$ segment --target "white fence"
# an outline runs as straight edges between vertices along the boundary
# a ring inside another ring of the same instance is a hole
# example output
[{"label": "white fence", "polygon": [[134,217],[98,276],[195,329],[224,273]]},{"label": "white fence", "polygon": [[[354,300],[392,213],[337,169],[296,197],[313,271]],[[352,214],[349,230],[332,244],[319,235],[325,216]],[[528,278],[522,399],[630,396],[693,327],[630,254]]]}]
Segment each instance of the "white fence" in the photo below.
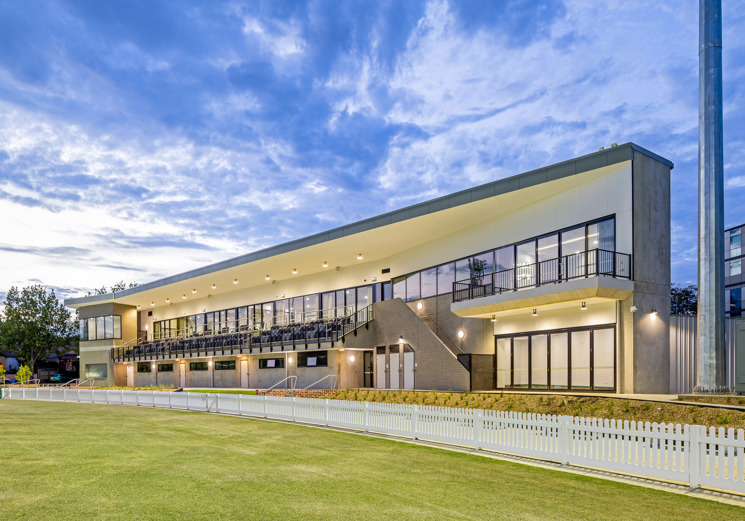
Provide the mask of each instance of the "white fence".
[{"label": "white fence", "polygon": [[350,401],[227,394],[47,388],[2,388],[2,398],[128,405],[200,411],[300,422],[402,436],[553,461],[567,464],[689,484],[693,487],[705,486],[745,494],[745,434],[743,430],[707,428],[700,426],[647,423],[469,409]]}]

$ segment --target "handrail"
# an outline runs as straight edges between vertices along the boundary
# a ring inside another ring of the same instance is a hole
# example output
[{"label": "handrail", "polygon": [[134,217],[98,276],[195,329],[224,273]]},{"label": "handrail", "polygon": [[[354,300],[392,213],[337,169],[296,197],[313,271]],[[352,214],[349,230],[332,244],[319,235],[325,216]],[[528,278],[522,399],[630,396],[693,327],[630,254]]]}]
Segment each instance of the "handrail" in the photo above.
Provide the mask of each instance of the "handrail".
[{"label": "handrail", "polygon": [[294,383],[290,389],[294,391],[296,387],[297,377],[298,376],[287,376],[287,377],[281,380],[275,384],[271,387],[265,390],[266,391],[272,390],[273,389],[282,383],[288,380],[290,380]]},{"label": "handrail", "polygon": [[72,379],[67,382],[59,384],[53,387],[59,388],[62,387],[72,387],[73,385],[73,383],[80,382],[80,379]]},{"label": "handrail", "polygon": [[333,379],[331,390],[335,390],[336,389],[337,379],[337,375],[327,375],[322,378],[306,387],[301,390],[307,390],[314,386],[315,385],[329,378]]},{"label": "handrail", "polygon": [[[434,326],[435,330],[432,331],[438,339],[442,341],[449,349],[453,355],[457,357],[456,353],[452,353],[453,349],[454,349],[460,352],[461,355],[466,353],[441,329],[437,324],[437,323],[428,316],[424,315],[419,318],[428,326]],[[430,327],[431,331],[433,329]]]},{"label": "handrail", "polygon": [[632,263],[630,254],[597,248],[542,261],[515,266],[509,269],[487,274],[473,274],[470,278],[453,282],[453,301],[456,302],[530,288],[582,278],[601,276],[607,276],[632,280]]},{"label": "handrail", "polygon": [[77,387],[85,387],[86,382],[90,382],[90,385],[86,386],[92,388],[94,387],[95,379],[93,378],[87,378],[87,379],[80,381],[77,385]]}]

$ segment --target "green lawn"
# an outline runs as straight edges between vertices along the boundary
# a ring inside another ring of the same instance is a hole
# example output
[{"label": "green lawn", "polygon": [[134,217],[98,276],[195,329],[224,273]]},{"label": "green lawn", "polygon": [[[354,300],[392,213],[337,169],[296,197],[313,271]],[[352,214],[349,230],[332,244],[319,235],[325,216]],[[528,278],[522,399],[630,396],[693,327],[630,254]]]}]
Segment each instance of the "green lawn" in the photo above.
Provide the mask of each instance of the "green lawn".
[{"label": "green lawn", "polygon": [[462,520],[607,519],[620,520],[739,519],[745,510],[733,506],[597,479],[394,441],[301,426],[206,414],[120,406],[0,400],[0,519],[188,520],[192,519],[329,520]]}]

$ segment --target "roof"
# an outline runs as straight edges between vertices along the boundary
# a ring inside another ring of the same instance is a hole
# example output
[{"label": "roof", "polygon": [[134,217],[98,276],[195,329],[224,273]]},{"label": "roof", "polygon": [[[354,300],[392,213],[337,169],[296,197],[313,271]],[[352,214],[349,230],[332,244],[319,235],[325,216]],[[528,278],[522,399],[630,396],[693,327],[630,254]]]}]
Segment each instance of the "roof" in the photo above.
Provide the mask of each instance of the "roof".
[{"label": "roof", "polygon": [[116,298],[124,297],[201,276],[240,266],[341,238],[475,202],[485,199],[627,161],[633,160],[635,153],[639,153],[673,168],[672,162],[652,152],[632,143],[627,143],[590,154],[495,181],[399,209],[349,224],[256,251],[230,259],[140,285],[114,293],[66,299],[65,305],[76,307],[110,302]]}]

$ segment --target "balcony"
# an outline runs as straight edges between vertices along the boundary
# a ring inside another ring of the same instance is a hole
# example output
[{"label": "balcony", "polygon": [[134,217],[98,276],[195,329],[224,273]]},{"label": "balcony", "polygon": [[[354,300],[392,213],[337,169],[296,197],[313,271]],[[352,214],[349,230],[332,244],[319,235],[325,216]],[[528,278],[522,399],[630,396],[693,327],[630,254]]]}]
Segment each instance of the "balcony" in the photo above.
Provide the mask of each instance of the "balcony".
[{"label": "balcony", "polygon": [[[632,292],[632,256],[628,254],[600,249],[586,251],[516,267],[511,269],[458,281],[453,284],[453,311],[460,316],[472,316],[478,313],[503,311],[508,309],[596,296],[621,299]],[[620,279],[620,283],[603,282],[609,279]]]},{"label": "balcony", "polygon": [[[162,360],[181,358],[267,353],[294,350],[320,349],[325,342],[334,348],[334,343],[352,331],[370,322],[373,318],[373,306],[371,305],[358,311],[332,318],[287,323],[250,331],[242,328],[232,332],[227,327],[220,328],[208,329],[206,333],[189,332],[183,335],[143,342],[133,346],[112,348],[112,357],[115,362]],[[324,316],[323,310],[317,314]]]}]

